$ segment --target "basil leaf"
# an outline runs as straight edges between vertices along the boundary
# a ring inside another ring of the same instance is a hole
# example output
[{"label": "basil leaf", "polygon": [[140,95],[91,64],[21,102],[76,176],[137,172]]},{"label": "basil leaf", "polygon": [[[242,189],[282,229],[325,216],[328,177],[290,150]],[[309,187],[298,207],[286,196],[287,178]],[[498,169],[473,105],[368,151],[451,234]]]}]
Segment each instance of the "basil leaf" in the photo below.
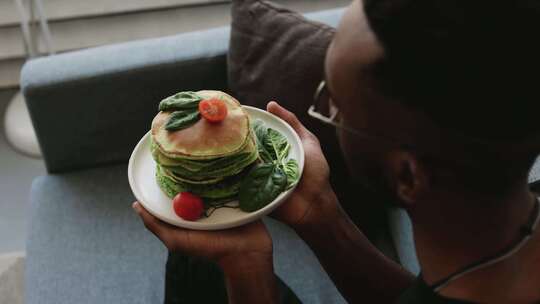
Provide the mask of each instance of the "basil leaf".
[{"label": "basil leaf", "polygon": [[160,102],[159,107],[159,111],[173,111],[180,110],[193,109],[198,108],[199,102],[203,99],[194,92],[186,91],[188,92],[181,92],[166,98]]},{"label": "basil leaf", "polygon": [[284,171],[287,177],[287,184],[286,188],[287,190],[293,187],[298,182],[299,178],[299,169],[297,161],[293,159],[289,159],[285,164],[283,168]]},{"label": "basil leaf", "polygon": [[273,160],[272,156],[265,146],[268,130],[264,124],[264,122],[260,120],[255,120],[252,127],[255,134],[259,156],[263,162],[267,163],[271,163]]},{"label": "basil leaf", "polygon": [[261,209],[270,203],[280,194],[284,191],[287,184],[287,176],[279,166],[270,163],[268,164],[259,164],[246,176],[239,189],[239,205],[241,210],[248,212],[252,212]]},{"label": "basil leaf", "polygon": [[190,126],[196,123],[200,118],[200,114],[197,108],[192,110],[176,111],[171,114],[169,119],[164,128],[169,131],[176,131],[181,130]]}]

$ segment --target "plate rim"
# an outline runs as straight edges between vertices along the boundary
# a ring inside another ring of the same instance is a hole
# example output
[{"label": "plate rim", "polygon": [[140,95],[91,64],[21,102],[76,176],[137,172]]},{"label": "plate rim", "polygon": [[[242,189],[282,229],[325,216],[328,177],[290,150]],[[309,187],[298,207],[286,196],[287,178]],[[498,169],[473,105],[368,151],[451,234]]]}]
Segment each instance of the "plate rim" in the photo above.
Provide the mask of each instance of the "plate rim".
[{"label": "plate rim", "polygon": [[[142,136],[131,153],[128,164],[128,180],[131,190],[135,197],[148,212],[162,221],[174,226],[187,229],[198,230],[222,230],[241,226],[261,218],[271,212],[280,205],[285,202],[290,195],[294,192],[298,184],[294,185],[291,189],[281,193],[277,198],[266,206],[254,212],[248,213],[252,216],[243,217],[239,219],[224,223],[219,223],[213,224],[181,220],[181,223],[171,221],[157,212],[148,204],[141,200],[142,196],[137,189],[134,179],[134,164],[137,153],[149,138],[151,130]],[[297,161],[300,169],[299,180],[302,178],[304,168],[305,156],[305,151],[301,139],[295,130],[285,121],[281,118],[271,113],[252,106],[243,105],[241,106],[249,111],[257,112],[265,116],[269,116],[276,120],[286,128],[287,128],[294,138],[298,146],[300,152]]]}]

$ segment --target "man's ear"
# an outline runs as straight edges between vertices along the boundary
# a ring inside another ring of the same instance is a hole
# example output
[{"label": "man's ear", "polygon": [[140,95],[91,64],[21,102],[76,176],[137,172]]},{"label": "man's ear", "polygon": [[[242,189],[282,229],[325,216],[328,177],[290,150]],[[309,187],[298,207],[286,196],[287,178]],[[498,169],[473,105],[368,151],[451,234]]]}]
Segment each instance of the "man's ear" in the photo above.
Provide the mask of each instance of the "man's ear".
[{"label": "man's ear", "polygon": [[430,179],[426,168],[415,155],[407,151],[394,151],[389,153],[387,164],[387,173],[394,191],[400,200],[407,205],[413,205],[423,196],[424,196],[429,188]]}]

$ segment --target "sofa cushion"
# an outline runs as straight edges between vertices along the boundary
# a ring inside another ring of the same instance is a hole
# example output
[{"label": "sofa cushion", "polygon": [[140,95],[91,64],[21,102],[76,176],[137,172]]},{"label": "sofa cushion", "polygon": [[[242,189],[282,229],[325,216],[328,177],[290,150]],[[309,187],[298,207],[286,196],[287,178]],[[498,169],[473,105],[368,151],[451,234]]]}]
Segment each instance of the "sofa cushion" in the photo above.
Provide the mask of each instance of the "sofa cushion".
[{"label": "sofa cushion", "polygon": [[[325,54],[335,32],[334,28],[326,24],[306,18],[300,14],[267,1],[249,0],[233,1],[232,14],[231,39],[228,57],[229,89],[238,97],[242,103],[264,108],[267,102],[274,99],[283,103],[292,111],[298,114],[303,121],[307,121],[307,110],[313,99],[313,94],[319,83],[323,78],[324,60]],[[341,15],[342,9],[325,11],[323,15],[335,17],[329,20],[335,26]]]},{"label": "sofa cushion", "polygon": [[[229,90],[243,103],[265,109],[269,101],[276,100],[296,114],[303,123],[318,136],[325,148],[337,146],[328,143],[335,143],[335,130],[312,120],[306,113],[313,100],[313,94],[324,75],[323,71],[325,54],[335,32],[334,28],[343,13],[343,9],[336,9],[303,16],[297,13],[267,1],[248,0],[233,1],[232,13],[231,40],[228,55]],[[326,21],[329,25],[318,21]],[[338,152],[338,148],[331,151]]]},{"label": "sofa cushion", "polygon": [[274,260],[274,268],[275,272],[303,303],[310,304],[324,304],[329,303],[336,304],[347,303],[337,289],[320,264],[317,258],[305,242],[289,227],[277,221],[270,218],[265,218],[264,222],[273,240]]},{"label": "sofa cushion", "polygon": [[30,304],[37,303],[49,303],[53,304],[68,303],[162,303],[164,290],[165,267],[167,251],[157,238],[147,231],[141,221],[132,210],[131,205],[134,199],[128,185],[126,165],[117,166],[61,175],[53,175],[37,178],[33,183],[31,193],[30,218],[27,245],[26,288],[26,302]]}]

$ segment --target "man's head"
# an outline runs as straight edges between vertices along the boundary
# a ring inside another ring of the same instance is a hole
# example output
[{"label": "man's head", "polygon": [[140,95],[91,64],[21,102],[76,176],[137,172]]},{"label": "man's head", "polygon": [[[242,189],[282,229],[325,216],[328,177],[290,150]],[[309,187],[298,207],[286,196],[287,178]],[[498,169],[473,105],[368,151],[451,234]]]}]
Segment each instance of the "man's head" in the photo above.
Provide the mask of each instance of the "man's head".
[{"label": "man's head", "polygon": [[[365,0],[353,2],[346,12],[328,51],[326,61],[326,78],[332,99],[341,112],[341,123],[374,136],[373,141],[344,131],[339,132],[342,146],[353,174],[367,174],[368,179],[383,185],[402,202],[412,204],[435,191],[470,191],[487,192],[488,187],[504,192],[526,179],[527,171],[540,148],[540,125],[535,118],[540,111],[540,93],[535,85],[535,73],[540,70],[540,47],[535,38],[540,26],[540,4],[536,1],[504,1],[504,3],[490,1],[410,0]],[[375,140],[377,136],[395,139],[395,144]]]}]

